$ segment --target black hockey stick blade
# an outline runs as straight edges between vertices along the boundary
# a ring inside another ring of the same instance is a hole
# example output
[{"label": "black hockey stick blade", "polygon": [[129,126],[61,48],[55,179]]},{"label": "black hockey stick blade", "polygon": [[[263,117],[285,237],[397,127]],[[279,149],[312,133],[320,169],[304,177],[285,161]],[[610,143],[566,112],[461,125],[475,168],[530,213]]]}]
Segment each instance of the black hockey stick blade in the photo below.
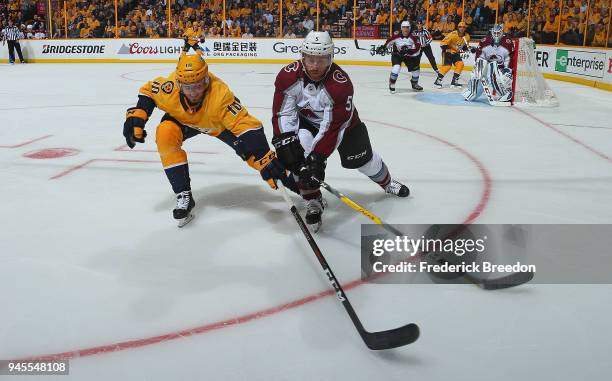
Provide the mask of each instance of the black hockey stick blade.
[{"label": "black hockey stick blade", "polygon": [[360,47],[358,43],[358,40],[356,39],[354,39],[354,43],[356,48],[359,50],[368,50],[370,49],[362,48]]},{"label": "black hockey stick blade", "polygon": [[382,350],[396,348],[410,344],[416,341],[420,334],[419,328],[414,322],[401,327],[389,330],[377,332],[360,332],[367,347],[372,350]]},{"label": "black hockey stick blade", "polygon": [[478,279],[466,274],[466,278],[471,282],[475,284],[485,290],[496,290],[514,287],[520,285],[527,283],[532,280],[534,276],[534,272],[517,272],[500,278],[492,279]]}]

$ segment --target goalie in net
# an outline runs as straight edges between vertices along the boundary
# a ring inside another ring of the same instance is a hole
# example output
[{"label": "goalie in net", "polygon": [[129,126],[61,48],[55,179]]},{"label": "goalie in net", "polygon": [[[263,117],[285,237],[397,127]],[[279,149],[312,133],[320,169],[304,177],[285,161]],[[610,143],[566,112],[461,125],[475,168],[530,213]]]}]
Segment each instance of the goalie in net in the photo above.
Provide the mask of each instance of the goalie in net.
[{"label": "goalie in net", "polygon": [[466,89],[462,94],[467,101],[475,101],[484,92],[490,104],[496,106],[508,106],[515,104],[546,106],[554,106],[558,105],[557,99],[546,83],[538,68],[535,56],[535,45],[532,40],[525,38],[514,40],[504,33],[502,25],[494,26],[489,34],[480,42],[475,55],[475,65]]}]

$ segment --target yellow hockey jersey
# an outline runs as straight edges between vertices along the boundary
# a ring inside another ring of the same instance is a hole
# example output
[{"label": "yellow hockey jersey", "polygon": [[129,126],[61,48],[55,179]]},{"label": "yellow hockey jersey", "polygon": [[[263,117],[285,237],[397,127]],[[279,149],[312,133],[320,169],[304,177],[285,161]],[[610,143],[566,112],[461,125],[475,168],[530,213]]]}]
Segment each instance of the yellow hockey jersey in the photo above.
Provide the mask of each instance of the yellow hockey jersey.
[{"label": "yellow hockey jersey", "polygon": [[459,36],[457,31],[453,31],[446,35],[440,44],[441,46],[446,45],[447,47],[447,52],[452,53],[459,53],[465,45],[469,45],[470,37],[468,33],[467,33],[462,37]]},{"label": "yellow hockey jersey", "polygon": [[152,81],[148,82],[140,88],[139,94],[151,98],[157,107],[167,113],[182,124],[216,137],[224,130],[230,130],[234,136],[239,136],[247,131],[262,128],[262,123],[258,119],[249,114],[247,110],[234,95],[227,85],[220,79],[209,72],[210,84],[205,93],[201,107],[194,110],[188,105],[186,100],[180,93],[174,72],[167,77],[159,77]]}]

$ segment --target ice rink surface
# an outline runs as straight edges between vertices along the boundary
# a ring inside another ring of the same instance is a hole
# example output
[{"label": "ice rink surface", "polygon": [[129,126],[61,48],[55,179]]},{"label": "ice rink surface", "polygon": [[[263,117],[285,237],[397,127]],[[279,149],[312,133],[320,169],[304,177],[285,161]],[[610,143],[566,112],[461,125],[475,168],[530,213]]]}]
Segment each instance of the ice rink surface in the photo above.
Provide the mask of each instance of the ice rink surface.
[{"label": "ice rink surface", "polygon": [[[367,351],[341,306],[328,291],[328,282],[281,198],[221,142],[203,134],[187,141],[197,218],[185,228],[177,229],[170,213],[175,201],[156,154],[154,130],[163,113],[157,110],[147,125],[148,141],[130,152],[121,136],[125,110],[135,104],[139,87],[152,78],[170,73],[174,65],[134,64],[31,64],[0,67],[1,89],[0,167],[2,224],[0,246],[0,359],[70,357],[70,380],[543,380],[610,379],[612,288],[608,285],[530,285],[489,293],[469,285],[376,285],[360,283],[359,240],[360,224],[369,222],[328,194],[323,229],[315,237],[368,330],[383,330],[416,321],[421,327],[421,339],[409,346],[384,352]],[[341,169],[337,153],[330,157],[326,180],[391,223],[612,223],[612,93],[567,83],[549,81],[562,106],[551,109],[492,108],[482,104],[465,104],[454,89],[433,90],[433,74],[422,73],[423,95],[411,92],[408,74],[401,73],[397,95],[387,93],[388,67],[344,66],[355,86],[354,102],[369,131],[373,146],[383,157],[393,175],[412,188],[410,199],[390,198],[359,172]],[[274,77],[282,65],[211,64],[210,70],[227,82],[249,111],[264,122],[269,139]]]}]

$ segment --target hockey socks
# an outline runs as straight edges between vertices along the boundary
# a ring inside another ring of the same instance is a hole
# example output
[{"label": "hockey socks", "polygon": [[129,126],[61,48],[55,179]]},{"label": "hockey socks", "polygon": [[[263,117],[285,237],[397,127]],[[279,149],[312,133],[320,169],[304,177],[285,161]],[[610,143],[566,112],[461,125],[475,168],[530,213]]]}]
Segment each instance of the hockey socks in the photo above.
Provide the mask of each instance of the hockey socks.
[{"label": "hockey socks", "polygon": [[191,190],[190,183],[189,168],[187,163],[183,163],[172,167],[166,168],[164,170],[169,181],[175,194],[178,194],[182,192]]},{"label": "hockey socks", "polygon": [[454,87],[462,87],[462,85],[458,83],[458,81],[460,77],[460,73],[454,73],[453,76],[451,83],[451,86]]}]

